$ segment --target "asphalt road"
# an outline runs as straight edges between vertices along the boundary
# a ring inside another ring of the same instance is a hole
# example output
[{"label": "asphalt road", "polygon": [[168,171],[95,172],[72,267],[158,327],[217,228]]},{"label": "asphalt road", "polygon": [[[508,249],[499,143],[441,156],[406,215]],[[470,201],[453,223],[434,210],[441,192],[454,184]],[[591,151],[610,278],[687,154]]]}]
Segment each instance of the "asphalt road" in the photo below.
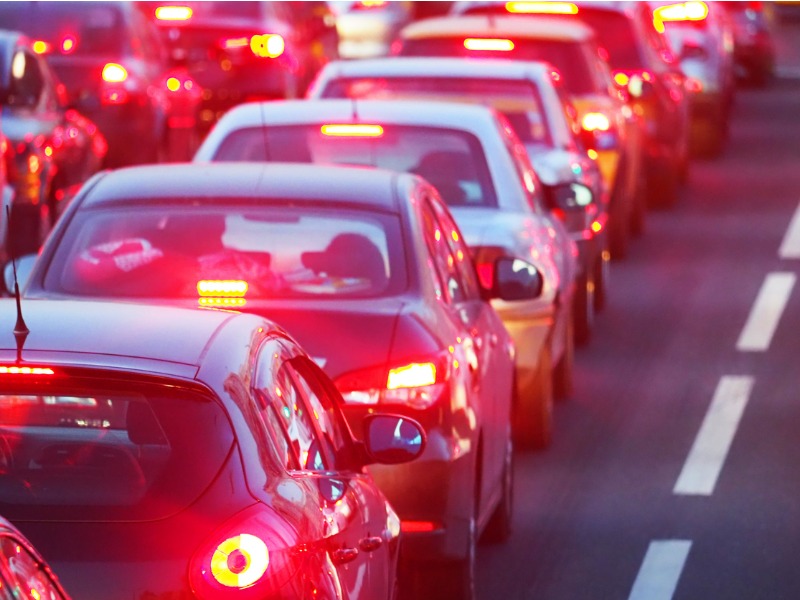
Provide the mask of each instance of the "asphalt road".
[{"label": "asphalt road", "polygon": [[575,395],[557,406],[555,444],[546,452],[517,454],[514,533],[507,544],[479,548],[478,597],[482,600],[748,600],[800,599],[800,287],[796,283],[800,268],[800,204],[800,22],[778,31],[779,78],[766,89],[739,89],[729,145],[719,159],[693,163],[689,183],[675,208],[648,214],[647,232],[632,246],[629,259],[613,264],[610,306],[598,317],[594,342],[577,352]]}]

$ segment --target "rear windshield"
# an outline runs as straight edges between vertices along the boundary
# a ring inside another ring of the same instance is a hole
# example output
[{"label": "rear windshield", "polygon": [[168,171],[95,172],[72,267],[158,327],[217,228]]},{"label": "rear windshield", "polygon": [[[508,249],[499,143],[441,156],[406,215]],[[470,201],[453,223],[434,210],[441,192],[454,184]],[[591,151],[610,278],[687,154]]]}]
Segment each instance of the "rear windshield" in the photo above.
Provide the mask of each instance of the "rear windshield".
[{"label": "rear windshield", "polygon": [[[365,211],[303,209],[287,206],[261,206],[238,205],[197,209],[185,204],[80,210],[68,229],[45,279],[45,289],[75,296],[192,299],[200,304],[225,303],[245,306],[250,299],[372,297],[392,295],[405,289],[406,278],[397,216]],[[237,281],[237,289],[215,293],[212,282]]]},{"label": "rear windshield", "polygon": [[0,394],[0,511],[7,518],[55,520],[71,519],[90,520],[140,520],[161,518],[191,504],[213,480],[222,466],[233,444],[233,432],[220,405],[194,392],[173,388],[133,385],[122,387],[110,383],[104,391],[95,380],[88,387],[72,383],[67,386],[55,384],[45,390],[20,388]]},{"label": "rear windshield", "polygon": [[514,47],[509,51],[470,50],[465,47],[464,38],[445,37],[407,40],[403,42],[400,54],[407,56],[436,56],[471,57],[548,62],[560,71],[567,91],[572,94],[586,94],[594,92],[594,79],[587,63],[587,59],[578,43],[549,40],[524,39],[512,40]]},{"label": "rear windshield", "polygon": [[352,165],[384,168],[401,172],[413,172],[425,178],[436,187],[446,203],[452,206],[497,206],[497,201],[483,149],[478,139],[470,133],[435,127],[401,126],[385,125],[381,137],[343,137],[322,135],[321,124],[242,129],[232,132],[221,144],[214,158],[215,161],[272,161]]},{"label": "rear windshield", "polygon": [[395,99],[414,99],[454,101],[485,104],[493,107],[506,116],[523,142],[551,145],[552,141],[538,89],[531,82],[522,80],[451,78],[429,78],[419,77],[365,78],[337,79],[330,82],[321,95],[325,98]]},{"label": "rear windshield", "polygon": [[608,61],[612,69],[633,70],[643,68],[643,63],[632,21],[626,15],[613,11],[588,9],[582,6],[579,14],[582,21],[594,29],[599,45],[608,51]]},{"label": "rear windshield", "polygon": [[63,53],[72,56],[107,54],[119,55],[128,51],[125,47],[124,19],[119,7],[107,2],[34,2],[0,2],[0,23],[3,28],[18,30],[34,39],[43,41],[51,45],[51,54]]}]

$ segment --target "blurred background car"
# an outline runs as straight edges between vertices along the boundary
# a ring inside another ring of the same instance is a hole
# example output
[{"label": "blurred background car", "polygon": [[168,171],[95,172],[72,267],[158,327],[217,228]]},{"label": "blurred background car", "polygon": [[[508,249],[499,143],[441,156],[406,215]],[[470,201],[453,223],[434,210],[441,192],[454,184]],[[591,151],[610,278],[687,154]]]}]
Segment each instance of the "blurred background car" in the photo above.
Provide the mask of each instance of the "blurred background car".
[{"label": "blurred background car", "polygon": [[591,337],[595,308],[602,308],[607,292],[609,255],[607,229],[609,217],[608,194],[596,161],[589,158],[579,136],[581,131],[576,112],[562,87],[560,73],[547,63],[482,59],[392,57],[383,59],[331,62],[324,68],[309,91],[309,98],[402,99],[435,100],[489,105],[503,113],[523,143],[539,178],[546,187],[545,194],[551,212],[564,223],[578,249],[580,259],[574,306],[574,326],[576,341],[584,344]]},{"label": "blurred background car", "polygon": [[95,124],[108,142],[108,151],[103,165],[109,167],[162,160],[169,142],[167,83],[169,68],[165,51],[154,25],[144,16],[135,2],[42,2],[0,3],[0,22],[5,27],[23,32],[30,38],[36,51],[46,57],[66,91],[66,105],[76,110]]},{"label": "blurred background car", "polygon": [[774,74],[775,62],[775,46],[767,9],[773,4],[759,1],[723,1],[718,3],[728,11],[733,22],[734,48],[734,55],[737,80],[748,84],[762,87],[768,83]]},{"label": "blurred background car", "polygon": [[197,109],[196,126],[201,139],[225,111],[238,104],[247,101],[301,97],[321,66],[338,56],[339,41],[335,16],[326,3],[321,1],[301,2],[265,2],[257,1],[223,2],[216,1],[167,3],[150,1],[139,4],[149,20],[157,25],[174,67],[183,67],[201,94]]},{"label": "blurred background car", "polygon": [[690,106],[691,130],[690,141],[692,151],[700,156],[715,157],[723,150],[728,134],[735,92],[734,49],[733,25],[728,12],[719,3],[690,1],[681,3],[665,2],[652,2],[656,27],[664,30],[686,76],[685,84]]},{"label": "blurred background car", "polygon": [[[11,235],[4,237],[0,256],[7,258],[36,252],[65,207],[83,182],[100,169],[108,145],[96,125],[75,110],[66,108],[63,87],[37,50],[37,45],[19,32],[0,30],[0,127],[5,138],[3,145],[4,167],[7,179],[14,189],[14,200],[11,206]],[[8,217],[4,212],[0,219],[5,224]]]},{"label": "blurred background car", "polygon": [[20,530],[4,518],[0,516],[0,586],[6,598],[36,598],[46,600],[69,600],[57,578],[41,555]]},{"label": "blurred background car", "polygon": [[492,301],[516,345],[516,389],[514,415],[517,438],[521,445],[544,447],[551,443],[553,399],[567,397],[572,391],[574,357],[573,308],[577,271],[577,250],[563,224],[546,209],[544,192],[524,147],[507,120],[493,108],[468,104],[401,100],[328,100],[251,104],[235,108],[221,120],[198,151],[195,161],[251,162],[282,161],[356,165],[416,173],[434,185],[451,212],[475,260],[484,287],[491,288],[492,266],[498,257],[509,256],[533,264],[543,276],[544,286],[541,297],[523,302],[506,302],[499,298]]},{"label": "blurred background car", "polygon": [[424,433],[418,423],[401,416],[371,415],[358,424],[363,442],[355,441],[340,411],[341,398],[330,381],[286,332],[263,318],[229,312],[124,303],[25,301],[24,317],[30,332],[24,341],[12,334],[18,314],[13,299],[0,301],[0,448],[3,466],[0,509],[45,555],[68,593],[75,598],[120,600],[150,594],[157,597],[219,598],[242,593],[261,598],[389,598],[394,589],[400,529],[397,516],[363,466],[376,461],[399,463],[413,459],[425,448]]},{"label": "blurred background car", "polygon": [[329,2],[336,14],[336,26],[339,37],[339,57],[343,59],[369,58],[388,55],[400,29],[414,19],[415,2],[375,0],[351,1]]},{"label": "blurred background car", "polygon": [[265,315],[285,326],[324,368],[344,397],[344,412],[356,432],[364,418],[388,412],[411,417],[425,427],[429,443],[416,465],[369,468],[399,516],[404,533],[405,566],[416,565],[415,576],[435,576],[441,597],[460,597],[473,586],[476,537],[485,531],[506,537],[510,531],[512,484],[511,412],[515,354],[513,342],[487,299],[497,296],[512,306],[539,296],[542,286],[540,274],[528,263],[508,257],[489,267],[493,287],[483,292],[466,244],[437,192],[419,177],[371,169],[291,164],[198,164],[124,169],[102,176],[77,199],[56,243],[47,246],[26,290],[30,297],[94,297],[228,308]]}]

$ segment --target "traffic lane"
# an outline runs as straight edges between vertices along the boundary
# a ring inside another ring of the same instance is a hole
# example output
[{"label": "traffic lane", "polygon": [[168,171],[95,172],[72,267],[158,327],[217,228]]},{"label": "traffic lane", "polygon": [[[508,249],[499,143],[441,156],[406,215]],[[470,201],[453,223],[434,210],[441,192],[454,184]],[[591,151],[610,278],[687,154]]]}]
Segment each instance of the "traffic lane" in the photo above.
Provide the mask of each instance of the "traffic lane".
[{"label": "traffic lane", "polygon": [[748,361],[733,349],[766,272],[775,264],[778,245],[797,202],[797,185],[787,139],[797,135],[790,128],[792,85],[778,85],[773,89],[741,95],[733,126],[731,148],[719,162],[693,164],[691,184],[675,211],[651,214],[647,234],[635,248],[629,261],[615,264],[612,272],[614,295],[608,311],[599,318],[596,342],[578,357],[575,398],[556,412],[556,441],[551,453],[518,457],[516,531],[507,549],[483,549],[480,555],[479,587],[482,598],[501,593],[511,597],[578,598],[585,597],[626,598],[650,540],[681,529],[691,520],[681,518],[671,491],[721,376],[738,372],[740,363]]}]

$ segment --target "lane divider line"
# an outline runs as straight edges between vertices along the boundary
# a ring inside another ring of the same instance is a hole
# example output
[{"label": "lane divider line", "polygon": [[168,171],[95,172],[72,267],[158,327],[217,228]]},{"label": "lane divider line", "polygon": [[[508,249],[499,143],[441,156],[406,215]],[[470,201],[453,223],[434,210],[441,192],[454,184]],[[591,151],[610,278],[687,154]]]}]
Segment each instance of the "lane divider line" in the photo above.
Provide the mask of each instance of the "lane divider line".
[{"label": "lane divider line", "polygon": [[744,351],[767,351],[773,336],[797,279],[795,273],[781,272],[767,274],[743,329],[737,342],[737,350]]},{"label": "lane divider line", "polygon": [[649,546],[629,596],[627,600],[670,600],[673,596],[693,542],[686,540],[652,540]]},{"label": "lane divider line", "polygon": [[711,495],[715,486],[730,447],[747,403],[754,383],[754,378],[750,376],[723,376],[718,383],[713,399],[681,472],[673,489],[673,494],[686,495]]},{"label": "lane divider line", "polygon": [[778,253],[780,258],[785,259],[796,259],[800,258],[800,204],[794,214],[784,237]]}]

